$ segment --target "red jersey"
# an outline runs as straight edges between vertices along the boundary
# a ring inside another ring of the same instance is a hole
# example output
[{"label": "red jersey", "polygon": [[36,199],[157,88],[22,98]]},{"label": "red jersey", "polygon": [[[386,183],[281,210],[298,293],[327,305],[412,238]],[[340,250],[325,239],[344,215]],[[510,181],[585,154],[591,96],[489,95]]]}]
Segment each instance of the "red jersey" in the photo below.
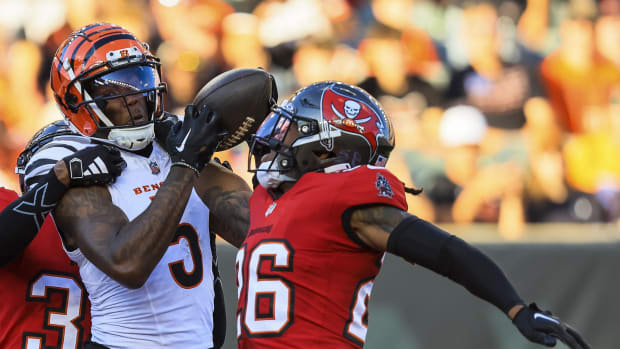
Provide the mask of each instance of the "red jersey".
[{"label": "red jersey", "polygon": [[[86,294],[80,280],[77,266],[72,265],[62,248],[60,239],[52,219],[48,216],[38,234],[18,258],[0,270],[0,298],[3,304],[0,309],[0,348],[80,348],[90,334],[90,322],[89,305]],[[0,187],[0,210],[19,197],[15,192]]]},{"label": "red jersey", "polygon": [[371,204],[390,205],[407,211],[403,184],[385,168],[362,166],[347,171],[336,173],[307,173],[288,191],[275,201],[263,187],[257,187],[250,200],[250,230],[236,258],[238,290],[237,329],[239,348],[362,348],[366,336],[368,320],[368,302],[375,277],[379,272],[384,253],[366,248],[356,235],[346,232],[343,223],[348,222],[352,208]]}]

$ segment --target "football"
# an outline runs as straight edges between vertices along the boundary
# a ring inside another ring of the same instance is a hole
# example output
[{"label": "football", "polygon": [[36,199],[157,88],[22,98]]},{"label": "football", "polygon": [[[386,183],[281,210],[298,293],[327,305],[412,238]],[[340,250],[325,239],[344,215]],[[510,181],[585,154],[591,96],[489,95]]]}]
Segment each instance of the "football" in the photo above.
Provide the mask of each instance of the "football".
[{"label": "football", "polygon": [[229,133],[219,144],[216,151],[222,151],[236,146],[254,134],[265,118],[270,112],[271,105],[277,102],[277,91],[273,76],[262,69],[234,69],[218,75],[201,88],[193,100],[193,104],[200,108],[205,105],[218,114],[220,127]]}]

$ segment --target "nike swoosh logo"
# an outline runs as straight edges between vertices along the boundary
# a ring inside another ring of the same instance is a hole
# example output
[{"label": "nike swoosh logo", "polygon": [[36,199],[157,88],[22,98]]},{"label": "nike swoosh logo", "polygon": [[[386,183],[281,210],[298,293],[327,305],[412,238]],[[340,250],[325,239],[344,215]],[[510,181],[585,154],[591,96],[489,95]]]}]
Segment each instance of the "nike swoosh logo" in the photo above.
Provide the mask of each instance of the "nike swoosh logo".
[{"label": "nike swoosh logo", "polygon": [[176,149],[178,152],[182,152],[184,150],[185,144],[191,132],[191,129],[190,129],[183,140],[180,146],[177,146]]},{"label": "nike swoosh logo", "polygon": [[561,323],[557,320],[540,313],[535,313],[534,315],[534,319],[541,318],[546,320],[551,321],[555,323],[559,324]]}]

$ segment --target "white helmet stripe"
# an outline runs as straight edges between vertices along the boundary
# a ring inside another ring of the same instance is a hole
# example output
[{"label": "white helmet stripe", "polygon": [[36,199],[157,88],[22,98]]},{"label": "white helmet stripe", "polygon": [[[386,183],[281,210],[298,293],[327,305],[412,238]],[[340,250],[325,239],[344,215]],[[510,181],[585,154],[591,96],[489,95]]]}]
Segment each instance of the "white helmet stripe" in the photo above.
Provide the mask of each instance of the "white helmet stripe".
[{"label": "white helmet stripe", "polygon": [[[101,109],[100,109],[96,103],[91,103],[90,106],[91,108],[102,122],[107,126],[111,127],[115,126],[105,115]],[[91,101],[93,100],[90,96],[86,90],[84,90],[84,95],[85,101]]]},{"label": "white helmet stripe", "polygon": [[[102,122],[107,126],[115,126],[105,115],[94,102],[91,107],[94,111]],[[71,80],[75,79],[75,75],[71,67],[69,61],[68,56],[63,63],[63,67],[67,72]],[[84,101],[92,101],[92,99],[84,89]],[[76,80],[74,85],[78,91],[82,90],[80,82]]]}]

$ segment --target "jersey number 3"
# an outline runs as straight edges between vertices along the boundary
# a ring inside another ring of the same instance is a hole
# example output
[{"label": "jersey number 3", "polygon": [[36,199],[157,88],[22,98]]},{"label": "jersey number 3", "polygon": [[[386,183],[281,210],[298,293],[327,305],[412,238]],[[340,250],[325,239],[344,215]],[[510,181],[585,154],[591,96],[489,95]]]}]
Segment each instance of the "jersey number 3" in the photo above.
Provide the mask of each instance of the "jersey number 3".
[{"label": "jersey number 3", "polygon": [[62,304],[58,307],[49,307],[45,309],[45,319],[43,324],[43,328],[49,330],[56,330],[58,333],[58,341],[54,347],[45,346],[46,335],[42,333],[30,332],[24,332],[22,340],[22,348],[28,349],[37,348],[41,348],[74,349],[79,347],[78,344],[82,342],[83,330],[80,323],[84,317],[84,292],[78,281],[72,276],[62,274],[58,272],[43,272],[30,283],[26,297],[27,301],[38,302],[49,302],[52,293],[57,292],[62,294]]}]

